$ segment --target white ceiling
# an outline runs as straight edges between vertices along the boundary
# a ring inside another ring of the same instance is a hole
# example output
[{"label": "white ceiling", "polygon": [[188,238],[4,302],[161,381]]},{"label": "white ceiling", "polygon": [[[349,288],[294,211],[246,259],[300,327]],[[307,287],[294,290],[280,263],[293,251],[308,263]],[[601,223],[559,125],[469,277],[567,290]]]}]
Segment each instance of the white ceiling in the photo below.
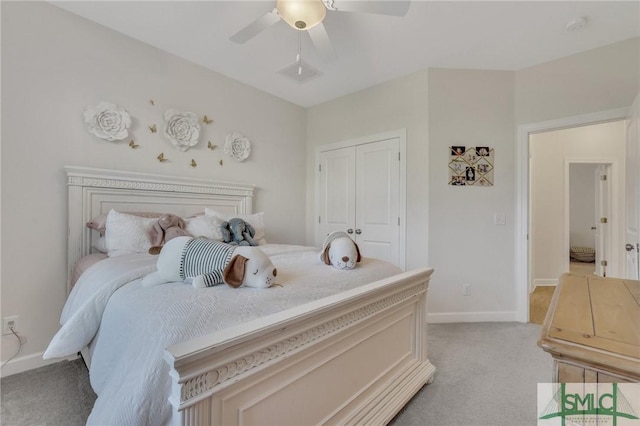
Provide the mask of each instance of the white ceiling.
[{"label": "white ceiling", "polygon": [[[302,60],[323,73],[319,77],[300,83],[283,76],[277,72],[296,61],[299,32],[280,21],[243,45],[229,41],[230,36],[275,7],[275,1],[236,1],[77,1],[52,3],[62,8],[183,58],[304,107],[312,106],[427,67],[504,70],[517,70],[640,35],[640,2],[636,1],[437,1],[413,0],[405,17],[384,16],[350,12],[328,11],[324,23],[337,55],[334,62],[323,62],[316,53],[307,34],[302,32]],[[587,17],[587,24],[581,31],[567,32],[564,28],[568,21],[582,16]]]}]

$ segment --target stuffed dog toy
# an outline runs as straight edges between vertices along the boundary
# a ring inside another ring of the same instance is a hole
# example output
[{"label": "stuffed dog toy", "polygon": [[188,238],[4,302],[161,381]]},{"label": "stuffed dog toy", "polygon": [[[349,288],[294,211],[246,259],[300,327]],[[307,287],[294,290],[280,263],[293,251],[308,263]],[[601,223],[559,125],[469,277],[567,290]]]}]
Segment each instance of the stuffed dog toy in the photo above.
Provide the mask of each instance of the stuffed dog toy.
[{"label": "stuffed dog toy", "polygon": [[172,214],[162,214],[158,219],[149,232],[149,236],[152,244],[153,254],[159,254],[162,245],[170,240],[179,236],[189,236],[189,233],[185,230],[186,226],[185,221],[179,216]]},{"label": "stuffed dog toy", "polygon": [[224,242],[232,245],[257,246],[258,244],[253,238],[255,231],[252,225],[239,218],[233,218],[228,221],[223,222],[221,225],[221,234],[222,232]]},{"label": "stuffed dog toy", "polygon": [[149,286],[171,282],[186,282],[192,280],[193,287],[200,288],[209,287],[223,282],[234,288],[244,286],[258,288],[268,288],[275,284],[275,279],[277,271],[270,259],[258,247],[235,246],[208,239],[181,236],[172,239],[163,246],[157,261],[157,271],[144,277],[142,281],[143,286]]},{"label": "stuffed dog toy", "polygon": [[329,234],[326,238],[323,245],[323,249],[320,255],[320,260],[326,264],[331,265],[338,269],[346,270],[355,268],[357,263],[361,261],[361,257],[358,245],[345,233],[340,231],[336,231]]}]

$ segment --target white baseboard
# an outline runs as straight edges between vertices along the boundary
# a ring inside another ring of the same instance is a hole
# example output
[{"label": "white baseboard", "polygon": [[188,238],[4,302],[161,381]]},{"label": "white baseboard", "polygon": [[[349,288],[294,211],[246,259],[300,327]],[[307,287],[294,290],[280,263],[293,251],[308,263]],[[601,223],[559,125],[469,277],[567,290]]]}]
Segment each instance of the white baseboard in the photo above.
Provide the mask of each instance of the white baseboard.
[{"label": "white baseboard", "polygon": [[488,312],[464,312],[442,313],[427,313],[427,323],[444,323],[467,322],[510,322],[517,321],[517,311],[490,311]]},{"label": "white baseboard", "polygon": [[38,352],[38,353],[22,356],[9,361],[2,368],[0,377],[4,377],[52,364],[66,360],[72,360],[77,359],[77,356],[72,356],[65,358],[60,358],[45,360],[42,357],[44,352]]},{"label": "white baseboard", "polygon": [[552,278],[548,279],[537,279],[533,280],[531,292],[535,291],[536,287],[541,286],[557,286],[559,282],[559,278]]}]

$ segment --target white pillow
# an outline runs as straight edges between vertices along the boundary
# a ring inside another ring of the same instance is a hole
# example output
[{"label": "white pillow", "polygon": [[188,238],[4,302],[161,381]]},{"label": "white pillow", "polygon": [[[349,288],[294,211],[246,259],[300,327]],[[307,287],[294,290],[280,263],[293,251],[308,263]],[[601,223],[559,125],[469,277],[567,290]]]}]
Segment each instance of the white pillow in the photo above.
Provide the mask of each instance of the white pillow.
[{"label": "white pillow", "polygon": [[151,241],[149,236],[149,232],[155,222],[157,222],[157,218],[147,218],[121,213],[113,209],[107,214],[105,237],[106,246],[108,255],[111,257],[134,253],[147,252],[151,245]]},{"label": "white pillow", "polygon": [[223,241],[223,236],[221,232],[220,227],[223,221],[217,217],[210,215],[203,214],[193,217],[184,219],[186,223],[186,231],[194,237],[202,237],[218,241]]},{"label": "white pillow", "polygon": [[93,248],[102,253],[106,253],[109,251],[108,250],[106,246],[106,239],[103,235],[93,242],[92,246]]},{"label": "white pillow", "polygon": [[[264,212],[261,212],[247,215],[243,214],[223,213],[205,207],[205,215],[208,216],[214,217],[222,222],[227,221],[232,218],[240,218],[252,225],[255,231],[254,240],[259,241],[260,244],[267,243],[263,240],[265,235],[265,230],[263,219]],[[261,240],[264,242],[260,242]]]}]

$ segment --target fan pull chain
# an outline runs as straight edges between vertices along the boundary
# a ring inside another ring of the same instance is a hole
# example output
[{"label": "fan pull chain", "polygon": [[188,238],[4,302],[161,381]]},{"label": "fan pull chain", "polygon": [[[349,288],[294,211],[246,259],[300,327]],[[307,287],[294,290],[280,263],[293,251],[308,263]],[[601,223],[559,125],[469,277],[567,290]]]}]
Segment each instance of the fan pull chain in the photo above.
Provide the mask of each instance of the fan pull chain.
[{"label": "fan pull chain", "polygon": [[298,31],[298,50],[296,58],[296,62],[298,65],[298,75],[300,76],[302,73],[302,60],[301,41],[302,31]]}]

